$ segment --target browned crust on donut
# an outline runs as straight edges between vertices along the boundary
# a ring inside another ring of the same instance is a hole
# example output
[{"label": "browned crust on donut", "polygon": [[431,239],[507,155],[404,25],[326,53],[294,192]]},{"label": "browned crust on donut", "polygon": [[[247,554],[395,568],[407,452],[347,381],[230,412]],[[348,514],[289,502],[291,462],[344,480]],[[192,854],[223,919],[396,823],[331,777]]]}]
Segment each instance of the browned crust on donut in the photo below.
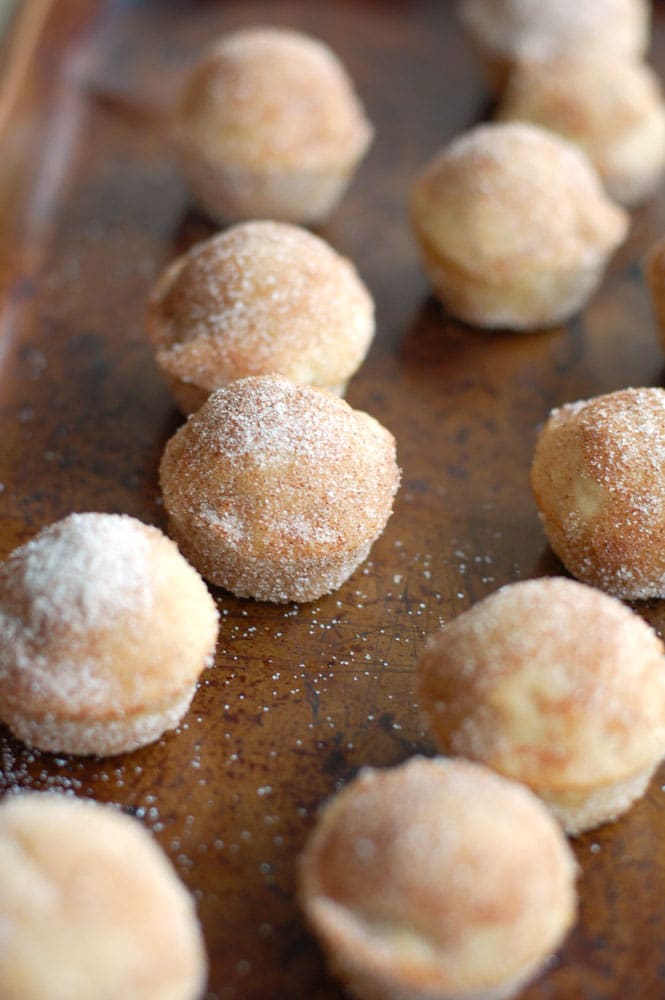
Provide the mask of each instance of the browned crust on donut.
[{"label": "browned crust on donut", "polygon": [[655,387],[623,390],[556,408],[550,415],[537,440],[531,470],[531,483],[546,535],[555,553],[575,577],[625,599],[642,599],[665,595],[665,482],[662,475],[662,457],[665,452],[665,389]]}]

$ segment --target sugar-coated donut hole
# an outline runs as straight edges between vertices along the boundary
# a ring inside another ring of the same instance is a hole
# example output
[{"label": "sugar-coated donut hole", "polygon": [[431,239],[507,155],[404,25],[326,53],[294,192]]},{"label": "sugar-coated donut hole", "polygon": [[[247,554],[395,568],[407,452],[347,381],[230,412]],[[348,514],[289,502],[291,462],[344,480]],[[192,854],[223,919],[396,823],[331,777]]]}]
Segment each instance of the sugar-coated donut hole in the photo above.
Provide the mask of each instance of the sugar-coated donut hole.
[{"label": "sugar-coated donut hole", "polygon": [[240,377],[278,373],[296,382],[318,385],[341,394],[364,358],[374,334],[374,303],[352,264],[318,236],[290,224],[262,220],[241,223],[200,243],[169,265],[152,289],[147,312],[147,330],[158,365],[183,412],[189,413],[199,408],[211,392]]},{"label": "sugar-coated donut hole", "polygon": [[346,71],[333,51],[321,41],[289,29],[267,26],[244,28],[218,38],[204,51],[185,85],[172,125],[173,147],[179,163],[199,204],[212,218],[222,223],[253,218],[268,218],[307,224],[322,222],[335,209],[374,135]]},{"label": "sugar-coated donut hole", "polygon": [[31,792],[6,796],[0,805],[0,924],[4,941],[0,953],[0,996],[19,1000],[105,1000],[125,997],[134,1000],[200,1000],[205,985],[207,965],[204,944],[192,899],[157,843],[139,822],[113,807],[60,794]]},{"label": "sugar-coated donut hole", "polygon": [[525,330],[562,323],[582,308],[599,284],[610,256],[626,236],[629,217],[605,195],[598,176],[585,154],[571,143],[537,126],[518,122],[481,124],[453,140],[428,162],[413,182],[410,200],[411,223],[433,291],[452,315],[478,326]]},{"label": "sugar-coated donut hole", "polygon": [[366,768],[325,806],[298,862],[298,895],[307,918],[320,939],[331,966],[354,995],[364,999],[459,1000],[470,997],[496,1000],[512,996],[534,977],[561,942],[574,919],[576,866],[562,831],[542,803],[526,788],[476,764],[462,760],[413,758],[400,766],[382,769]]},{"label": "sugar-coated donut hole", "polygon": [[418,664],[419,700],[441,751],[474,759],[515,780],[523,781],[546,801],[571,834],[619,817],[643,793],[653,772],[665,754],[665,659],[662,641],[642,619],[622,603],[596,589],[566,578],[547,578],[507,585],[458,616],[429,638]]},{"label": "sugar-coated donut hole", "polygon": [[661,542],[665,531],[665,483],[661,474],[661,457],[665,452],[665,390],[659,387],[625,389],[553,409],[539,434],[531,465],[531,483],[545,533],[551,546],[572,575],[621,598],[635,600],[665,596],[665,550]]},{"label": "sugar-coated donut hole", "polygon": [[43,529],[35,538],[15,550],[0,567],[0,716],[18,738],[37,748],[53,752],[102,755],[122,753],[150,743],[177,726],[191,702],[200,673],[214,656],[218,625],[217,608],[202,579],[162,532],[127,515],[76,513]]},{"label": "sugar-coated donut hole", "polygon": [[519,63],[510,76],[496,115],[502,121],[525,121],[553,131],[580,146],[596,168],[610,196],[624,205],[633,206],[652,196],[661,182],[665,168],[665,104],[659,78],[647,64],[631,58],[618,58],[615,52],[605,49],[579,47],[544,60]]},{"label": "sugar-coated donut hole", "polygon": [[240,596],[281,603],[311,601],[339,587],[365,558],[386,525],[399,481],[394,438],[378,421],[325,390],[293,383],[283,377],[272,375],[241,378],[212,394],[207,401],[168,442],[160,466],[160,478],[170,530],[181,550],[206,579]]}]

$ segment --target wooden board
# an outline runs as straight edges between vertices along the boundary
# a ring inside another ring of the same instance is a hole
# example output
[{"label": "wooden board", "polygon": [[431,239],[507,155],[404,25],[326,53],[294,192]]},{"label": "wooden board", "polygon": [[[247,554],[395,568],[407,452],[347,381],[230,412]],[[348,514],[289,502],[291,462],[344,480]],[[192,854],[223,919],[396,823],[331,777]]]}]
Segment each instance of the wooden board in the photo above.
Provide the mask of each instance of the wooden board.
[{"label": "wooden board", "polygon": [[[389,765],[418,752],[432,753],[413,694],[413,668],[427,633],[505,582],[562,571],[545,544],[527,482],[535,431],[553,405],[629,385],[661,384],[663,365],[639,264],[645,250],[665,229],[665,196],[635,214],[631,238],[616,256],[601,290],[582,316],[563,328],[528,335],[481,333],[449,320],[429,294],[406,222],[405,197],[414,173],[438,146],[488,113],[482,81],[447,1],[263,0],[39,3],[27,0],[1,56],[5,79],[0,115],[0,557],[46,524],[74,510],[122,511],[164,526],[156,472],[163,445],[181,422],[154,368],[141,326],[146,292],[166,261],[213,229],[194,209],[165,148],[161,121],[197,48],[216,33],[253,21],[301,27],[328,40],[347,64],[377,128],[377,139],[344,202],[320,234],[354,260],[377,300],[378,334],[368,360],[350,386],[349,401],[375,415],[396,434],[404,480],[393,517],[364,567],[336,594],[302,608],[261,605],[216,592],[223,624],[216,666],[207,673],[183,726],[149,748],[114,760],[78,760],[30,752],[0,732],[0,788],[60,789],[118,804],[138,815],[160,842],[197,898],[210,960],[210,999],[261,1000],[280,997],[332,1000],[341,996],[294,902],[294,862],[322,800],[365,764]],[[665,772],[660,771],[646,797],[621,821],[578,839],[581,903],[579,923],[549,971],[523,995],[530,1000],[652,1000],[665,996]],[[656,5],[653,61],[665,70],[665,9]],[[658,601],[640,609],[656,626],[665,625],[663,606]]]}]

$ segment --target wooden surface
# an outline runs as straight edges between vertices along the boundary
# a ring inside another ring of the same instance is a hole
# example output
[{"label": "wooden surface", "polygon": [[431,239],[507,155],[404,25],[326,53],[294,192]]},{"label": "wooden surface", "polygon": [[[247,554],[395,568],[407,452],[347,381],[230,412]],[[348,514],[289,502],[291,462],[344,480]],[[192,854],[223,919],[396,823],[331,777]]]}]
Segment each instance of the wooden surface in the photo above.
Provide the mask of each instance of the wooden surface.
[{"label": "wooden surface", "polygon": [[[48,523],[74,510],[124,511],[163,526],[156,471],[163,445],[181,421],[157,375],[141,328],[146,291],[167,260],[213,229],[190,205],[186,189],[166,154],[160,122],[197,47],[219,31],[256,21],[295,25],[327,39],[347,64],[377,128],[376,142],[341,207],[320,234],[355,261],[377,301],[378,335],[368,360],[351,385],[348,399],[378,417],[396,436],[404,480],[393,517],[366,564],[338,593],[302,608],[261,605],[216,592],[223,624],[218,654],[180,731],[135,754],[103,761],[67,759],[29,752],[0,731],[1,788],[54,788],[119,804],[138,815],[158,839],[197,898],[210,958],[210,999],[341,998],[293,900],[294,862],[322,800],[364,764],[391,765],[416,752],[433,753],[413,698],[413,668],[427,633],[506,581],[562,571],[545,544],[527,482],[536,428],[553,405],[629,385],[661,384],[663,364],[639,267],[643,252],[665,229],[665,195],[634,215],[633,234],[614,260],[599,295],[569,327],[526,335],[482,333],[448,320],[429,294],[406,223],[405,195],[414,172],[441,144],[488,113],[481,77],[454,19],[452,4],[438,0],[345,0],[212,3],[171,0],[118,3],[67,0],[52,6],[0,137],[0,557]],[[549,972],[523,994],[529,1000],[652,1000],[665,996],[665,772],[661,770],[645,799],[619,822],[577,840],[581,897],[579,922]],[[665,70],[665,9],[657,5],[653,61]],[[640,609],[658,627],[665,616],[658,602]],[[11,44],[0,55],[5,71],[11,59]]]}]

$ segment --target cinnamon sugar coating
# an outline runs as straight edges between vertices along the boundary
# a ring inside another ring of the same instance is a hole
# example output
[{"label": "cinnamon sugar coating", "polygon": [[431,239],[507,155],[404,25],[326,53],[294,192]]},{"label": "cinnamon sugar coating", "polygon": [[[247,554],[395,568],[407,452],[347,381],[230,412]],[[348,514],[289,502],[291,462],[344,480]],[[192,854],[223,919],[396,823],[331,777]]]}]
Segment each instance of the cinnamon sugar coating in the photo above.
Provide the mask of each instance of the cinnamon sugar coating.
[{"label": "cinnamon sugar coating", "polygon": [[460,17],[487,71],[488,80],[499,91],[518,62],[537,62],[577,49],[588,52],[604,51],[618,59],[643,56],[649,44],[651,14],[649,0],[518,0],[460,0],[458,7]]},{"label": "cinnamon sugar coating", "polygon": [[169,539],[157,529],[124,515],[76,513],[42,530],[35,538],[15,550],[0,567],[0,717],[20,740],[46,751],[103,755],[125,752],[156,740],[165,730],[175,728],[191,703],[199,675],[214,655],[218,624],[217,609],[202,580]]},{"label": "cinnamon sugar coating", "polygon": [[295,384],[279,376],[256,376],[239,380],[216,392],[167,443],[159,471],[170,531],[183,552],[207,579],[241,596],[276,602],[309,601],[339,587],[365,558],[387,522],[399,481],[393,436],[374,419],[325,390]]},{"label": "cinnamon sugar coating", "polygon": [[531,468],[531,483],[543,526],[551,547],[573,576],[617,596],[633,600],[665,596],[665,482],[662,472],[665,455],[665,389],[654,387],[622,390],[562,406],[552,411],[537,440]]},{"label": "cinnamon sugar coating", "polygon": [[568,931],[576,914],[575,863],[562,832],[542,803],[525,788],[475,764],[460,760],[414,758],[401,766],[380,770],[366,768],[325,806],[298,862],[299,900],[335,971],[355,995],[366,1000],[498,1000],[515,995],[537,973]]},{"label": "cinnamon sugar coating", "polygon": [[115,808],[52,793],[27,793],[6,797],[0,806],[0,926],[3,932],[0,953],[0,995],[6,1000],[110,1000],[199,1000],[206,983],[206,960],[202,937],[191,897],[155,841],[141,825]]},{"label": "cinnamon sugar coating", "polygon": [[659,78],[648,65],[633,59],[620,59],[611,49],[579,49],[553,56],[543,61],[524,63],[516,67],[509,79],[498,113],[499,119],[527,121],[551,130],[580,146],[594,164],[610,196],[624,205],[635,205],[651,196],[660,184],[665,168],[665,104]]},{"label": "cinnamon sugar coating", "polygon": [[570,579],[552,578],[509,584],[467,610],[429,638],[418,666],[419,698],[440,749],[484,763],[506,776],[529,785],[552,809],[572,834],[617,817],[644,791],[649,779],[665,754],[665,659],[663,645],[654,631],[637,615],[618,600]]},{"label": "cinnamon sugar coating", "polygon": [[270,218],[303,223],[318,223],[328,216],[342,196],[356,168],[369,147],[373,133],[347,73],[334,52],[321,41],[289,29],[266,26],[245,28],[220,37],[207,48],[186,83],[173,124],[173,141],[179,162],[201,207],[215,219],[224,222],[253,218]]},{"label": "cinnamon sugar coating", "polygon": [[597,174],[584,154],[566,140],[533,125],[513,122],[478,125],[440,151],[417,176],[411,192],[411,221],[424,264],[436,295],[452,314],[474,325],[524,330],[561,323],[582,308],[600,282],[609,257],[627,235],[628,215],[606,197]]},{"label": "cinnamon sugar coating", "polygon": [[374,333],[374,303],[352,264],[319,237],[291,224],[254,220],[237,226],[198,244],[171,264],[157,282],[148,302],[147,328],[157,362],[180,408],[187,414],[198,408],[213,390],[243,376],[278,373],[298,382],[322,386],[340,394],[365,357]]}]

